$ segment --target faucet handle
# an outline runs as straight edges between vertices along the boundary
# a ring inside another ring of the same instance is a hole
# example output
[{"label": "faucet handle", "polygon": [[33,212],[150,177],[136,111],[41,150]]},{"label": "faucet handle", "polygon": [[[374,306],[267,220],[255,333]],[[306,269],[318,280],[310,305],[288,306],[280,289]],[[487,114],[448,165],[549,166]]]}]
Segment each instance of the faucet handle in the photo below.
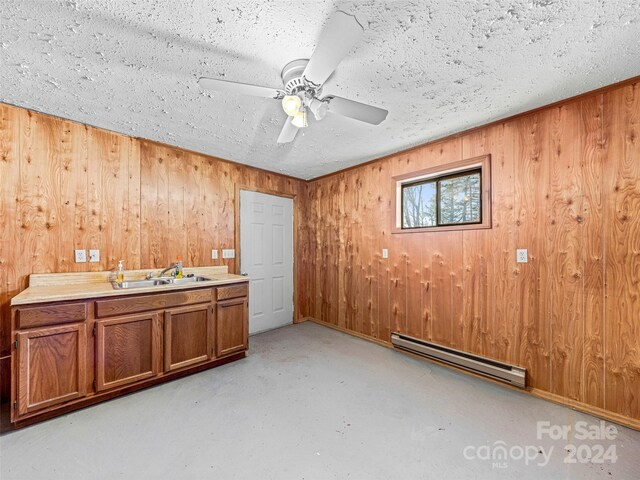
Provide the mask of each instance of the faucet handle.
[{"label": "faucet handle", "polygon": [[152,278],[152,272],[148,272],[146,275],[146,279],[149,280]]}]

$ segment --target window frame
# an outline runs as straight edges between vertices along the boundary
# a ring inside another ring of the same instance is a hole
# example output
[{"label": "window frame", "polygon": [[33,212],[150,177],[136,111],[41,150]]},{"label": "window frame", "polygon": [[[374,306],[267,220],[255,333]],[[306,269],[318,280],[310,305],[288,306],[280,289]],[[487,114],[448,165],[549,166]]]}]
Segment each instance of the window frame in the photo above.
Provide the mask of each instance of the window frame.
[{"label": "window frame", "polygon": [[[391,233],[412,233],[480,229],[488,229],[492,227],[491,220],[491,159],[489,154],[482,156],[476,157],[393,177],[394,197],[394,216]],[[440,181],[479,172],[480,176],[480,221],[449,224],[437,224],[440,220]],[[436,225],[432,226],[408,227],[403,227],[403,189],[407,187],[427,183],[436,183]]]}]

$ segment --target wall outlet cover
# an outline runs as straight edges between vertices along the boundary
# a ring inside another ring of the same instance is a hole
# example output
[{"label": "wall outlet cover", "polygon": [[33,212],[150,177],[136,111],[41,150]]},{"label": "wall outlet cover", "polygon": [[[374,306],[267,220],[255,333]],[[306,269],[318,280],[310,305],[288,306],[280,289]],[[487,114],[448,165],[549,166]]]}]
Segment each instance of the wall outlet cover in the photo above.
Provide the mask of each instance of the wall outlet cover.
[{"label": "wall outlet cover", "polygon": [[211,259],[218,259],[218,250],[216,249],[212,249],[211,254]]},{"label": "wall outlet cover", "polygon": [[100,260],[100,251],[98,250],[89,250],[89,262],[94,263],[99,262]]},{"label": "wall outlet cover", "polygon": [[382,258],[387,259],[388,257],[388,249],[384,248],[383,250],[382,248]]},{"label": "wall outlet cover", "polygon": [[235,258],[235,249],[223,249],[222,252],[222,258],[224,259],[228,259]]},{"label": "wall outlet cover", "polygon": [[516,254],[516,259],[517,263],[528,263],[528,250],[526,249],[517,249]]},{"label": "wall outlet cover", "polygon": [[87,261],[86,254],[86,250],[75,250],[75,262],[78,263],[84,263]]}]

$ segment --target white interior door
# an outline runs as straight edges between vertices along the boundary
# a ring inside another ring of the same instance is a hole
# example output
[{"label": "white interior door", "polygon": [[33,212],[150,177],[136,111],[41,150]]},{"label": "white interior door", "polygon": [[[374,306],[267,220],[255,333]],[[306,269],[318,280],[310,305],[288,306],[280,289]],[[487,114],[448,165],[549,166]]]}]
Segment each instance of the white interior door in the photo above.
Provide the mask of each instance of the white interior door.
[{"label": "white interior door", "polygon": [[240,190],[240,258],[241,272],[249,275],[249,330],[250,334],[275,328],[293,323],[293,199],[250,191]]}]

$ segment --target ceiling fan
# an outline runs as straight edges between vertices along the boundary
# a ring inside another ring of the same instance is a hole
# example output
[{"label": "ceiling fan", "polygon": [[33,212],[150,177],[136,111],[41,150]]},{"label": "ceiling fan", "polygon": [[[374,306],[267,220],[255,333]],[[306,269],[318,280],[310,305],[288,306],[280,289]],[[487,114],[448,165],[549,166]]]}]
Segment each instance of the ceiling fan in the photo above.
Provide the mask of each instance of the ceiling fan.
[{"label": "ceiling fan", "polygon": [[377,107],[333,95],[321,97],[323,85],[347,53],[360,38],[364,29],[354,16],[338,10],[331,17],[323,30],[317,45],[310,59],[299,59],[288,63],[283,69],[281,75],[284,88],[280,89],[204,77],[198,80],[199,87],[209,90],[271,98],[282,101],[282,107],[288,117],[278,138],[277,143],[289,143],[294,139],[299,129],[307,127],[307,112],[311,112],[317,120],[322,120],[328,111],[364,122],[377,125],[386,118],[388,111]]}]

